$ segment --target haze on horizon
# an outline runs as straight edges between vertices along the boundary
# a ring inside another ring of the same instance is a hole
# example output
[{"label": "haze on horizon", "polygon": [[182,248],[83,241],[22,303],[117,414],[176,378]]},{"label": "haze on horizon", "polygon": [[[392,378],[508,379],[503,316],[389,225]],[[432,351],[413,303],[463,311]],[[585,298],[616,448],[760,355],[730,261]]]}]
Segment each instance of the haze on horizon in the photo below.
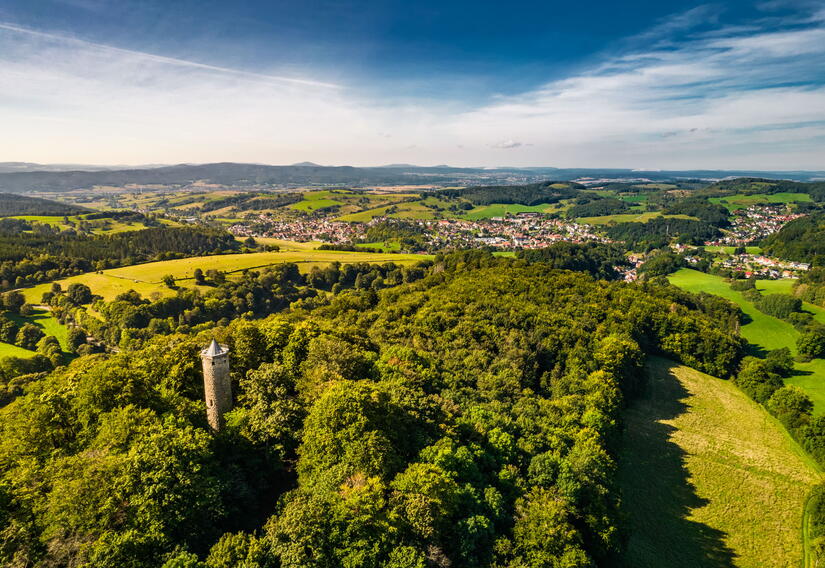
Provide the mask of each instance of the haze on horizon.
[{"label": "haze on horizon", "polygon": [[375,165],[391,163],[675,169],[825,170],[825,4],[821,2],[727,2],[725,6],[692,2],[633,0],[599,6],[571,6],[566,3],[510,2],[504,10],[495,2],[417,3],[411,6],[401,2],[216,3],[143,1],[51,0],[35,3],[13,0],[0,7],[0,161],[105,164],[194,163],[226,161],[285,164],[308,160],[322,164]]}]

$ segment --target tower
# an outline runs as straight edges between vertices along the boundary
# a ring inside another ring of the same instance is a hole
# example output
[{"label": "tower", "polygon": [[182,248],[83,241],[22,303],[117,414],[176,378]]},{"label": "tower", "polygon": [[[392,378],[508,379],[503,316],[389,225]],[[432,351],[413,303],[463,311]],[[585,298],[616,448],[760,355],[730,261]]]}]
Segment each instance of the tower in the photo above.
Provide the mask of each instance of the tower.
[{"label": "tower", "polygon": [[232,409],[232,398],[229,359],[229,351],[225,346],[221,346],[213,339],[208,348],[201,351],[204,379],[204,388],[208,422],[213,431],[220,431],[224,424],[224,414]]}]

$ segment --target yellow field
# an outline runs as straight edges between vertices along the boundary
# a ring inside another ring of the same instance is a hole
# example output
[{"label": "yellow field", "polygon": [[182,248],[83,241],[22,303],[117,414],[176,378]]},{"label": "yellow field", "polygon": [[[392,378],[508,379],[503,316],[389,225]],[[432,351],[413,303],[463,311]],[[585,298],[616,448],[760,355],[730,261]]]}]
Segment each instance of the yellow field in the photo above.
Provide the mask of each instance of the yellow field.
[{"label": "yellow field", "polygon": [[[170,274],[183,286],[193,285],[192,277],[195,269],[199,268],[205,272],[212,269],[228,272],[239,272],[243,270],[290,262],[297,263],[301,272],[308,272],[314,266],[325,266],[332,262],[351,263],[358,262],[412,264],[431,257],[424,255],[306,250],[291,250],[287,251],[205,256],[148,263],[106,270],[99,273],[87,273],[58,281],[65,289],[70,283],[79,282],[88,285],[94,293],[109,301],[119,294],[132,289],[147,297],[155,293],[162,295],[172,295],[176,293],[161,283],[162,276]],[[46,283],[22,290],[28,302],[39,303],[43,293],[51,289],[51,283]]]},{"label": "yellow field", "polygon": [[653,359],[647,367],[648,381],[645,394],[628,408],[619,478],[631,533],[624,565],[635,568],[667,566],[671,568],[722,567],[782,568],[801,565],[803,558],[802,523],[804,505],[810,489],[822,478],[818,468],[771,415],[728,382],[663,359]]}]

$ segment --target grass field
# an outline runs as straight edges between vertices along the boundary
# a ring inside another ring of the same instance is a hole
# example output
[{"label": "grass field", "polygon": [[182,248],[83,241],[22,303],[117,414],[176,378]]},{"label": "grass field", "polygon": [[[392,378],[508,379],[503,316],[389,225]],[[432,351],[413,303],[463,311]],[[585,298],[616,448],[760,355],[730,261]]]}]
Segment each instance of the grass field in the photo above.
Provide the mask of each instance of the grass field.
[{"label": "grass field", "polygon": [[804,193],[795,193],[784,192],[773,194],[739,194],[731,196],[715,198],[710,198],[709,201],[716,203],[720,203],[731,210],[758,204],[782,204],[800,202],[811,202],[811,195]]},{"label": "grass field", "polygon": [[[205,256],[148,263],[106,270],[100,273],[88,273],[57,281],[65,288],[71,283],[80,282],[89,286],[96,293],[109,301],[119,294],[132,289],[147,297],[155,293],[162,295],[172,295],[176,293],[161,283],[161,278],[169,273],[183,286],[191,285],[194,271],[197,267],[205,272],[211,269],[232,272],[290,262],[298,263],[301,272],[308,272],[314,266],[325,266],[332,262],[350,263],[363,262],[378,263],[393,262],[399,264],[412,264],[431,257],[424,255],[331,251],[303,250]],[[42,294],[50,289],[52,283],[46,283],[22,290],[29,303],[39,303]]]},{"label": "grass field", "polygon": [[494,217],[503,217],[507,215],[513,215],[524,212],[534,212],[545,213],[559,210],[554,204],[547,204],[545,203],[532,206],[517,204],[492,204],[484,206],[479,206],[467,211],[467,213],[461,217],[468,220],[477,220],[488,219]]},{"label": "grass field", "polygon": [[636,222],[646,222],[654,218],[663,216],[669,218],[696,219],[686,215],[663,215],[658,211],[650,212],[635,212],[620,214],[591,217],[582,217],[577,219],[579,222],[592,225],[605,225],[611,223]]},{"label": "grass field", "polygon": [[[731,290],[729,284],[723,278],[689,269],[681,269],[669,277],[671,283],[690,292],[706,292],[723,297],[737,304],[751,321],[741,327],[741,335],[760,352],[786,347],[796,356],[796,343],[799,333],[791,324],[768,315],[758,310],[738,292]],[[795,367],[798,374],[787,379],[786,382],[803,388],[814,402],[816,414],[825,412],[825,360],[816,359],[808,363],[797,363]],[[758,288],[768,293],[784,293],[790,290],[793,280],[765,281],[760,279],[757,283]],[[803,305],[817,320],[825,322],[825,310],[807,303]]]},{"label": "grass field", "polygon": [[31,316],[23,316],[7,313],[6,315],[20,326],[26,323],[32,323],[41,328],[46,335],[56,336],[65,352],[67,350],[68,340],[68,328],[60,323],[48,310],[36,308]]},{"label": "grass field", "polygon": [[356,247],[361,248],[378,249],[384,252],[395,252],[400,250],[401,246],[400,242],[396,241],[383,241],[379,242],[360,243],[355,245]]},{"label": "grass field", "polygon": [[631,532],[624,566],[636,568],[700,568],[704,567],[781,568],[800,566],[803,558],[802,531],[803,506],[810,488],[822,477],[818,469],[777,422],[731,383],[657,357],[647,364],[648,383],[643,395],[631,404],[625,415],[625,430],[620,458],[619,481],[623,491],[623,506]]},{"label": "grass field", "polygon": [[288,206],[291,209],[310,212],[335,205],[342,205],[342,202],[334,199],[334,194],[330,191],[320,191],[316,192],[307,192],[303,193],[303,200]]},{"label": "grass field", "polygon": [[[41,328],[46,335],[54,336],[58,339],[63,350],[67,351],[68,328],[60,323],[46,310],[37,308],[31,316],[21,316],[7,312],[6,316],[14,321],[19,327],[27,323],[32,323]],[[8,343],[0,342],[0,357],[10,356],[14,357],[27,358],[32,356],[36,353]]]},{"label": "grass field", "polygon": [[15,357],[25,359],[35,355],[35,351],[30,351],[9,343],[0,342],[0,358],[5,357]]},{"label": "grass field", "polygon": [[[737,247],[729,246],[705,246],[704,249],[709,252],[723,252],[732,255],[735,251]],[[761,247],[755,246],[748,246],[744,248],[747,254],[760,254],[762,251]]]}]

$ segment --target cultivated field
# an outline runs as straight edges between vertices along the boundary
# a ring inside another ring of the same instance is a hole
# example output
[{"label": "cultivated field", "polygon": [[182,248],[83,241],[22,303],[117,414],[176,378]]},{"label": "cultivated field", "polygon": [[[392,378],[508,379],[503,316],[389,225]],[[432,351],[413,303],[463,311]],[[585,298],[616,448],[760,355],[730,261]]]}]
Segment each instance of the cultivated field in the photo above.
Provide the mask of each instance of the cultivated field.
[{"label": "cultivated field", "polygon": [[[670,282],[683,289],[697,293],[702,291],[723,297],[737,304],[751,321],[741,327],[741,335],[760,352],[786,347],[791,350],[792,354],[797,355],[796,343],[799,333],[791,324],[768,315],[760,311],[739,292],[731,290],[729,283],[720,277],[689,269],[681,269],[669,277]],[[825,360],[815,359],[808,363],[797,363],[795,367],[797,374],[787,379],[786,383],[796,385],[804,389],[814,402],[816,413],[825,412]],[[788,293],[793,283],[793,280],[778,280],[774,281],[758,280],[757,287],[767,293]],[[825,323],[825,310],[804,302],[804,309],[811,312],[817,320]]]},{"label": "cultivated field", "polygon": [[[431,257],[423,255],[355,252],[304,250],[204,256],[148,263],[106,270],[98,273],[87,273],[58,281],[64,289],[71,283],[80,282],[89,286],[93,292],[108,300],[123,292],[133,289],[145,297],[155,293],[172,296],[175,292],[161,283],[163,276],[168,274],[173,276],[181,286],[192,286],[194,270],[199,268],[205,272],[212,269],[228,272],[235,272],[290,262],[297,263],[301,272],[308,272],[314,266],[324,266],[336,261],[346,264],[361,262],[378,263],[393,262],[399,264],[412,264]],[[51,288],[51,283],[45,283],[23,290],[29,303],[39,303],[43,293]]]},{"label": "cultivated field", "polygon": [[803,508],[810,488],[822,477],[816,466],[770,415],[730,383],[657,357],[647,364],[648,383],[644,395],[632,403],[626,414],[626,425],[620,462],[619,481],[623,491],[623,505],[631,531],[625,566],[636,568],[700,568],[704,567],[781,568],[800,566],[803,558],[802,527]]}]

